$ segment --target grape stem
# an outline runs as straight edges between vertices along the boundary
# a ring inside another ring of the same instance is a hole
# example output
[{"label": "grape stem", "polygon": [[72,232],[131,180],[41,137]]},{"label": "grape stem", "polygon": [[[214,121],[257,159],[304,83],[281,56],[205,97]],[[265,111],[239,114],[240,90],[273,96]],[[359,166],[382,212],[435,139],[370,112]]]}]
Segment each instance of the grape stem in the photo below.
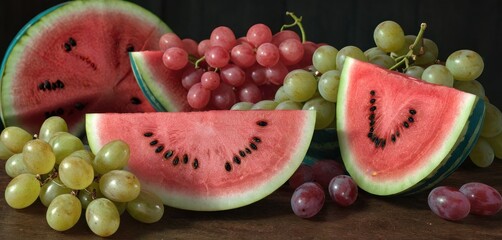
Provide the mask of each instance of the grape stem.
[{"label": "grape stem", "polygon": [[306,42],[306,36],[305,31],[301,22],[302,20],[302,16],[298,17],[292,12],[287,11],[286,14],[286,15],[291,17],[292,19],[293,17],[294,22],[290,24],[285,24],[281,27],[280,31],[282,31],[286,28],[290,28],[296,26],[300,29],[300,31],[302,39],[302,43]]},{"label": "grape stem", "polygon": [[[404,62],[406,70],[409,66],[409,60],[410,58],[414,60],[416,60],[417,55],[421,55],[424,53],[423,44],[423,37],[427,24],[425,23],[421,23],[419,32],[416,37],[414,42],[409,46],[409,51],[404,55],[400,56],[395,59],[397,63],[388,69],[393,70],[402,65]],[[418,53],[414,54],[413,50],[420,42],[420,48]]]},{"label": "grape stem", "polygon": [[202,56],[202,57],[196,60],[194,64],[195,69],[198,69],[199,67],[199,63],[205,59],[205,56]]}]

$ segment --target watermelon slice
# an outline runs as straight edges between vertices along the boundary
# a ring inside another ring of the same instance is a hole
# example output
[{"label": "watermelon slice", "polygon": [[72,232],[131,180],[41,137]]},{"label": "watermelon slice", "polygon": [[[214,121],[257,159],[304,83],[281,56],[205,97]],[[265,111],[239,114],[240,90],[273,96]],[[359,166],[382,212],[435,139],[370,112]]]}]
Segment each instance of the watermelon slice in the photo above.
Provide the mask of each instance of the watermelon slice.
[{"label": "watermelon slice", "polygon": [[131,70],[128,52],[149,49],[158,49],[158,41],[161,35],[171,31],[158,17],[137,5],[126,1],[109,0],[103,1],[90,0],[92,1],[72,1],[55,6],[41,13],[25,25],[11,42],[1,66],[1,117],[5,126],[17,125],[31,132],[36,133],[44,120],[49,116],[58,115],[66,120],[71,131],[76,134],[84,130],[84,113],[89,112],[149,112],[154,110],[143,95],[135,80]]},{"label": "watermelon slice", "polygon": [[159,51],[139,51],[137,52],[130,52],[130,58],[131,64],[135,78],[143,93],[154,108],[158,111],[168,111],[172,112],[185,111],[191,111],[192,109],[188,103],[187,98],[188,91],[182,86],[181,81],[182,70],[178,71],[170,70],[165,67],[162,61],[163,52]]},{"label": "watermelon slice", "polygon": [[276,111],[240,111],[223,110],[219,111],[179,112],[88,114],[86,118],[87,137],[92,151],[96,152],[106,143],[115,139],[121,139],[130,145],[130,158],[127,168],[141,180],[141,187],[157,193],[163,200],[166,205],[183,209],[203,211],[212,211],[236,208],[258,201],[273,192],[285,183],[301,163],[306,153],[313,134],[315,122],[315,112],[306,110]]},{"label": "watermelon slice", "polygon": [[337,102],[337,132],[342,158],[348,172],[363,190],[378,195],[411,194],[431,188],[455,171],[468,155],[479,135],[485,108],[484,101],[474,95],[446,87],[427,83],[402,74],[353,59],[347,59],[343,68]]}]

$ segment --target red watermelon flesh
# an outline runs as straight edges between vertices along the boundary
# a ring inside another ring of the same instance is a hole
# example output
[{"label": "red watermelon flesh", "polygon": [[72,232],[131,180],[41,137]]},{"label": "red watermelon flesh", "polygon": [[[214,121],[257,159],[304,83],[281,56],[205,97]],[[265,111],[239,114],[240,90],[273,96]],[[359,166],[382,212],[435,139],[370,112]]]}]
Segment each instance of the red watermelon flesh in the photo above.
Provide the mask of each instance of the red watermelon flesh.
[{"label": "red watermelon flesh", "polygon": [[313,134],[315,122],[315,112],[305,110],[285,111],[238,111],[222,110],[220,111],[136,113],[124,114],[87,114],[86,119],[87,138],[92,151],[96,153],[104,144],[115,139],[121,139],[129,144],[131,156],[128,165],[128,170],[134,173],[141,181],[141,187],[157,193],[167,205],[188,210],[211,211],[235,208],[255,202],[270,194],[285,183],[301,163],[306,153]]},{"label": "red watermelon flesh", "polygon": [[453,172],[467,156],[479,134],[479,130],[484,114],[484,103],[477,96],[448,87],[432,84],[392,71],[353,59],[347,59],[343,68],[337,104],[337,133],[343,160],[349,173],[364,190],[379,195],[387,195],[424,190],[433,186]]},{"label": "red watermelon flesh", "polygon": [[83,130],[84,116],[85,112],[149,112],[154,110],[143,95],[134,78],[130,65],[128,53],[134,51],[158,48],[158,40],[162,34],[170,30],[159,18],[137,5],[124,1],[72,1],[51,8],[32,19],[18,34],[11,44],[2,64],[1,95],[2,120],[6,126],[17,125],[35,133],[47,116],[58,115],[66,120],[72,132],[78,133]]}]

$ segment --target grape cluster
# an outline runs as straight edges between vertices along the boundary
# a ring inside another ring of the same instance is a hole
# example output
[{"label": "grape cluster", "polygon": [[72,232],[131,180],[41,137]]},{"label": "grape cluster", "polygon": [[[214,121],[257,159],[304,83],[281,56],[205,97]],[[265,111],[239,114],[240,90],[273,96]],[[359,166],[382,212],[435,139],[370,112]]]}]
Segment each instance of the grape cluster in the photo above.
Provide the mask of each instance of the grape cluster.
[{"label": "grape cluster", "polygon": [[120,215],[126,211],[134,218],[141,222],[152,223],[160,220],[164,212],[164,205],[158,196],[141,189],[139,181],[134,174],[124,169],[128,162],[130,155],[130,150],[128,144],[120,140],[114,140],[104,145],[98,152],[94,153],[87,149],[79,138],[68,132],[67,123],[60,117],[54,116],[45,120],[41,127],[38,135],[32,135],[23,129],[15,126],[6,127],[0,134],[0,153],[1,159],[6,160],[5,167],[6,172],[12,179],[5,190],[5,200],[10,207],[17,209],[22,209],[31,205],[38,199],[47,208],[46,215],[46,221],[51,228],[58,231],[64,231],[73,227],[79,220],[83,212],[89,228],[96,234],[103,237],[112,235],[118,230],[120,223]]},{"label": "grape cluster", "polygon": [[290,187],[294,189],[291,199],[291,206],[294,213],[298,216],[304,218],[311,218],[318,214],[325,204],[325,200],[327,193],[338,206],[347,207],[351,205],[356,201],[358,194],[358,186],[350,176],[346,175],[342,164],[332,159],[322,159],[316,161],[311,165],[302,164],[291,177],[288,182]]},{"label": "grape cluster", "polygon": [[212,30],[209,39],[202,40],[198,43],[191,39],[182,39],[173,33],[167,33],[160,37],[159,46],[163,53],[163,62],[166,68],[177,71],[182,71],[182,85],[188,90],[187,99],[190,106],[195,109],[229,109],[237,102],[255,103],[264,100],[273,98],[276,90],[282,84],[287,73],[292,69],[308,67],[311,63],[312,54],[317,45],[312,42],[303,41],[295,31],[285,30],[273,34],[271,30],[267,25],[259,23],[250,27],[245,36],[237,38],[232,30],[225,26],[219,26]]},{"label": "grape cluster", "polygon": [[431,191],[428,196],[428,205],[433,212],[441,218],[453,221],[457,221],[465,218],[470,214],[482,216],[491,216],[497,214],[502,208],[502,198],[499,192],[491,186],[478,182],[470,182],[463,185],[458,189],[451,186],[438,186]]}]

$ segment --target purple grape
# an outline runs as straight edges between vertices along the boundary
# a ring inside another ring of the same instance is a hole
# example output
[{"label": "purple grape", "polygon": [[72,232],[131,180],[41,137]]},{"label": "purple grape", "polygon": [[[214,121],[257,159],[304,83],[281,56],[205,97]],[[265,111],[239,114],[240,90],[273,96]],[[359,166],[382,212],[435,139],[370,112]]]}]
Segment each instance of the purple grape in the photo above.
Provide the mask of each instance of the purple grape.
[{"label": "purple grape", "polygon": [[490,186],[483,183],[475,182],[471,182],[463,185],[459,190],[461,192],[467,197],[470,202],[471,208],[469,212],[476,215],[480,215],[487,216],[494,215],[499,212],[502,208],[502,196],[497,190]]},{"label": "purple grape", "polygon": [[323,159],[316,161],[312,166],[313,176],[313,180],[318,183],[323,187],[323,189],[327,190],[330,182],[333,177],[344,174],[344,170],[342,164],[334,160],[330,159]]},{"label": "purple grape", "polygon": [[289,185],[292,189],[295,189],[299,187],[303,183],[312,181],[313,177],[312,172],[312,167],[308,165],[302,163],[299,167],[289,179],[288,181]]},{"label": "purple grape", "polygon": [[291,206],[294,213],[298,216],[304,218],[310,218],[316,215],[322,208],[324,204],[325,198],[325,193],[320,185],[316,183],[312,182],[306,182],[298,187],[294,192],[291,199]]},{"label": "purple grape", "polygon": [[338,175],[333,178],[330,182],[328,189],[332,200],[338,204],[345,207],[353,204],[358,196],[358,186],[350,176],[346,175]]},{"label": "purple grape", "polygon": [[463,193],[452,187],[446,186],[440,186],[435,188],[429,193],[428,198],[428,204],[430,208],[435,214],[444,219],[455,221],[460,220],[464,218],[469,214],[470,210],[470,204],[469,200]]}]

